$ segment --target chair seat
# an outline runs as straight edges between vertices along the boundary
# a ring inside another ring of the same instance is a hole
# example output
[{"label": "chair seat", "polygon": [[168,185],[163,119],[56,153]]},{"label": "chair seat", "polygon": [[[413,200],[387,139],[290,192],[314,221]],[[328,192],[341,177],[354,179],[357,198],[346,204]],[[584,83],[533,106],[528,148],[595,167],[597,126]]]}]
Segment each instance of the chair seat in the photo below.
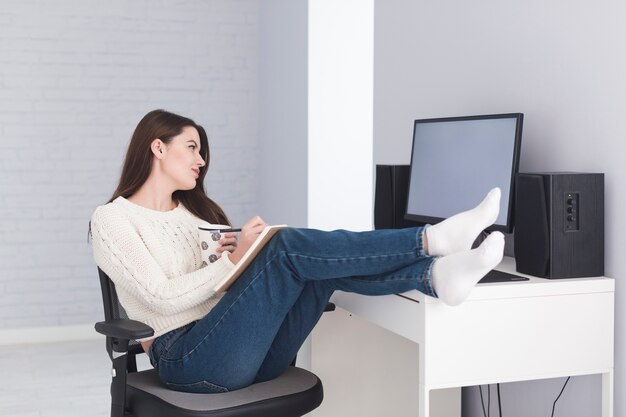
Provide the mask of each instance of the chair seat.
[{"label": "chair seat", "polygon": [[316,375],[301,368],[289,367],[284,374],[273,380],[255,384],[239,390],[224,393],[208,394],[185,393],[169,389],[161,382],[155,370],[151,370],[129,373],[127,377],[127,398],[128,408],[133,410],[133,414],[160,417],[170,416],[193,417],[205,416],[224,417],[291,417],[304,415],[321,404],[323,397],[322,383]]}]

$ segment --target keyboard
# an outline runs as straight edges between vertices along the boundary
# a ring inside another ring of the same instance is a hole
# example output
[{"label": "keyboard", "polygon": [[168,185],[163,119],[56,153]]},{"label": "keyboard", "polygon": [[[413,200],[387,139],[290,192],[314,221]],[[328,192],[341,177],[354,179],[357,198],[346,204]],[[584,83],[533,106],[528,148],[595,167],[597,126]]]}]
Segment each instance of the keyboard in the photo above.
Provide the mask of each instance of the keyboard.
[{"label": "keyboard", "polygon": [[478,283],[485,283],[504,282],[525,281],[529,280],[529,278],[503,272],[496,270],[491,270],[486,276],[481,279]]}]

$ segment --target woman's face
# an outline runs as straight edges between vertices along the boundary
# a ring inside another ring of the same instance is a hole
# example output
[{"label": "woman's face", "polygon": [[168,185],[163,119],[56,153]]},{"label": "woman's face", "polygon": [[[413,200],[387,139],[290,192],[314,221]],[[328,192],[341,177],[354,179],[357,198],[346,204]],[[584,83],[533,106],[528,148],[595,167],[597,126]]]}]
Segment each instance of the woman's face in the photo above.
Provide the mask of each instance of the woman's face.
[{"label": "woman's face", "polygon": [[200,169],[205,163],[200,154],[200,140],[198,132],[194,127],[188,126],[183,128],[181,133],[173,138],[164,148],[161,162],[162,172],[172,181],[173,185],[176,190],[189,190],[195,188]]}]

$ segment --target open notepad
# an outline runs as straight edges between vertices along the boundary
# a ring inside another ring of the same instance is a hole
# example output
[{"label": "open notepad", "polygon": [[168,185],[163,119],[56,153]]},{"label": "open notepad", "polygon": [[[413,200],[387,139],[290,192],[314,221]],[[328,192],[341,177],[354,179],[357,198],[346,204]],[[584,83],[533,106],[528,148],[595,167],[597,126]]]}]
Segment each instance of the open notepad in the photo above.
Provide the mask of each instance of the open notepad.
[{"label": "open notepad", "polygon": [[215,285],[214,290],[216,292],[225,292],[239,277],[246,269],[251,262],[276,233],[280,229],[287,227],[287,225],[274,225],[272,226],[267,226],[260,234],[233,269],[219,282]]}]

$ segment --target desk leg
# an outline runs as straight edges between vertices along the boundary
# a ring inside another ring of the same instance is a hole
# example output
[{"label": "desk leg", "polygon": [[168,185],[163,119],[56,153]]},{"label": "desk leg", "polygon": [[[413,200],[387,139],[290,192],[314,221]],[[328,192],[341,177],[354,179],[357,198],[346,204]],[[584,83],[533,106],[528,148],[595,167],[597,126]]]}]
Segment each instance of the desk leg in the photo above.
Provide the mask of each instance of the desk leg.
[{"label": "desk leg", "polygon": [[430,390],[425,386],[419,383],[419,394],[418,398],[419,402],[419,412],[418,417],[430,417],[430,409],[429,411],[430,405],[429,403],[430,399]]},{"label": "desk leg", "polygon": [[602,417],[613,417],[613,408],[614,376],[614,372],[610,371],[602,374]]}]

